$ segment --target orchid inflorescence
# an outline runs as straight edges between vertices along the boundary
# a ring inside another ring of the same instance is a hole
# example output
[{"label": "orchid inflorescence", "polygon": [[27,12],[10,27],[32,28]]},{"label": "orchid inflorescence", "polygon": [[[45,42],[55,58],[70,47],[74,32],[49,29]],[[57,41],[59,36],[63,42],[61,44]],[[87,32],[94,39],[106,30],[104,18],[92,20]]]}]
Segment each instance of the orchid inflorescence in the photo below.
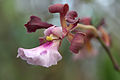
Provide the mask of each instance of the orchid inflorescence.
[{"label": "orchid inflorescence", "polygon": [[[44,34],[45,36],[39,38],[40,44],[41,45],[35,48],[31,49],[29,49],[19,48],[17,57],[19,57],[24,60],[26,60],[28,64],[44,66],[42,67],[49,67],[53,65],[56,65],[58,61],[59,61],[63,58],[62,57],[58,51],[63,39],[66,38],[70,43],[70,51],[73,53],[82,55],[86,56],[89,55],[93,55],[94,51],[92,47],[92,45],[90,41],[94,38],[98,40],[102,45],[104,47],[113,63],[114,67],[118,70],[119,70],[119,67],[111,54],[110,50],[109,49],[110,43],[110,39],[108,33],[104,30],[103,26],[105,23],[104,24],[104,19],[101,20],[99,24],[95,27],[94,27],[92,23],[91,18],[87,17],[83,18],[78,18],[78,15],[76,11],[69,11],[69,5],[67,4],[54,4],[48,7],[50,13],[59,13],[60,15],[60,19],[61,27],[59,27],[55,25],[44,22],[39,17],[35,16],[31,16],[29,21],[25,25],[26,28],[28,33],[34,32],[38,29],[45,29]],[[90,52],[92,53],[90,54],[86,54]]]}]

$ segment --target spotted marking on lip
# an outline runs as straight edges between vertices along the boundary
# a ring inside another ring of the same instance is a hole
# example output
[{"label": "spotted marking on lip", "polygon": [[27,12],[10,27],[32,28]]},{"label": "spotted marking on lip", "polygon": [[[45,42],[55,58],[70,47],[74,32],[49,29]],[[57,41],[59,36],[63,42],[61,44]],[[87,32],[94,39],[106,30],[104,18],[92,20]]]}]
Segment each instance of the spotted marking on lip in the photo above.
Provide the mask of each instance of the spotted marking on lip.
[{"label": "spotted marking on lip", "polygon": [[46,49],[45,51],[43,51],[39,54],[41,55],[43,55],[47,54],[47,53]]}]

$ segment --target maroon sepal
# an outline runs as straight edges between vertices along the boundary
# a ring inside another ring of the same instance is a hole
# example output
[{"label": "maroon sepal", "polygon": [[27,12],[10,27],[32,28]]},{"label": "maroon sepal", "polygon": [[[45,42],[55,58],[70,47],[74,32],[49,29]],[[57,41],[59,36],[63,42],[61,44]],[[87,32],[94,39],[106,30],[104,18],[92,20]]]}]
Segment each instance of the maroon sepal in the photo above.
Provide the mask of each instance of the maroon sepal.
[{"label": "maroon sepal", "polygon": [[66,14],[65,18],[68,23],[72,23],[73,24],[79,21],[80,20],[75,18],[79,16],[78,15],[76,11],[70,11]]},{"label": "maroon sepal", "polygon": [[54,13],[60,13],[60,14],[65,16],[67,12],[69,9],[69,8],[68,4],[54,4],[50,6],[49,6],[48,10],[49,8],[49,12]]},{"label": "maroon sepal", "polygon": [[85,42],[85,38],[86,34],[82,32],[79,32],[75,34],[72,41],[71,42],[70,49],[72,52],[77,54],[78,52],[79,54],[79,50],[84,47]]},{"label": "maroon sepal", "polygon": [[29,22],[28,20],[27,24],[23,25],[27,28],[27,32],[30,32],[28,33],[33,32],[34,32],[38,29],[43,29],[44,28],[45,29],[50,27],[53,26],[53,25],[46,22],[42,22],[40,18],[36,16],[31,16]]}]

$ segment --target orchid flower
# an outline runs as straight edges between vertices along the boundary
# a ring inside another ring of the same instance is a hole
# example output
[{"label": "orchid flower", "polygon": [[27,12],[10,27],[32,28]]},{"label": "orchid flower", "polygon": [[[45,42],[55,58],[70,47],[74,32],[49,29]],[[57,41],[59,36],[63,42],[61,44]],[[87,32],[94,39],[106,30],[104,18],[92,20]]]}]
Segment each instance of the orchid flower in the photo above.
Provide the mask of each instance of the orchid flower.
[{"label": "orchid flower", "polygon": [[62,29],[61,27],[57,27],[52,25],[45,22],[41,22],[41,19],[35,16],[31,16],[31,17],[30,21],[26,24],[25,23],[25,27],[26,27],[28,32],[34,32],[38,29],[45,28],[47,27],[48,29],[45,30],[44,33],[45,36],[39,39],[40,41],[40,43],[41,45],[35,48],[29,49],[20,48],[18,49],[18,53],[17,57],[20,57],[21,59],[26,60],[28,64],[37,65],[42,65],[40,66],[48,67],[52,65],[56,65],[58,63],[56,62],[62,59],[62,57],[58,51],[59,46],[60,46],[62,35]]},{"label": "orchid flower", "polygon": [[92,46],[91,41],[93,38],[98,40],[102,45],[107,52],[110,58],[111,59],[114,66],[117,70],[120,70],[120,69],[115,60],[111,54],[111,53],[108,47],[110,46],[110,39],[108,34],[104,29],[102,26],[104,23],[103,19],[98,26],[97,28],[93,26],[93,25],[91,22],[91,18],[82,18],[82,19],[78,17],[78,15],[76,11],[69,11],[69,5],[67,4],[54,4],[50,6],[49,7],[48,9],[50,13],[59,13],[60,17],[60,19],[61,27],[56,26],[52,24],[46,23],[48,22],[43,22],[39,17],[35,16],[31,16],[29,21],[25,25],[26,28],[28,33],[34,32],[39,29],[45,29],[44,34],[45,36],[39,38],[40,44],[41,45],[35,48],[30,49],[18,48],[18,53],[17,57],[19,57],[24,60],[27,61],[28,64],[37,65],[39,65],[45,67],[49,67],[53,65],[56,65],[58,61],[59,61],[63,58],[62,57],[58,51],[59,48],[61,44],[63,39],[66,37],[67,39],[70,43],[70,50],[71,52],[76,54],[77,55],[89,55],[88,52],[91,52],[92,55],[93,50]]}]

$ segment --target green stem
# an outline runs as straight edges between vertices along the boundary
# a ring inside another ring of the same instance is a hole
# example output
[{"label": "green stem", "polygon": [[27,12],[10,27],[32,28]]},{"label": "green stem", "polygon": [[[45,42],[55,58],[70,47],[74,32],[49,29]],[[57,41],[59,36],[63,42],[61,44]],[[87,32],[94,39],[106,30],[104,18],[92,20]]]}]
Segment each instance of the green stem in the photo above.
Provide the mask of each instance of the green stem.
[{"label": "green stem", "polygon": [[98,36],[97,38],[98,40],[106,51],[111,60],[114,67],[117,71],[120,71],[120,68],[117,62],[113,56],[112,55],[111,51],[110,50],[105,44],[102,39]]}]

